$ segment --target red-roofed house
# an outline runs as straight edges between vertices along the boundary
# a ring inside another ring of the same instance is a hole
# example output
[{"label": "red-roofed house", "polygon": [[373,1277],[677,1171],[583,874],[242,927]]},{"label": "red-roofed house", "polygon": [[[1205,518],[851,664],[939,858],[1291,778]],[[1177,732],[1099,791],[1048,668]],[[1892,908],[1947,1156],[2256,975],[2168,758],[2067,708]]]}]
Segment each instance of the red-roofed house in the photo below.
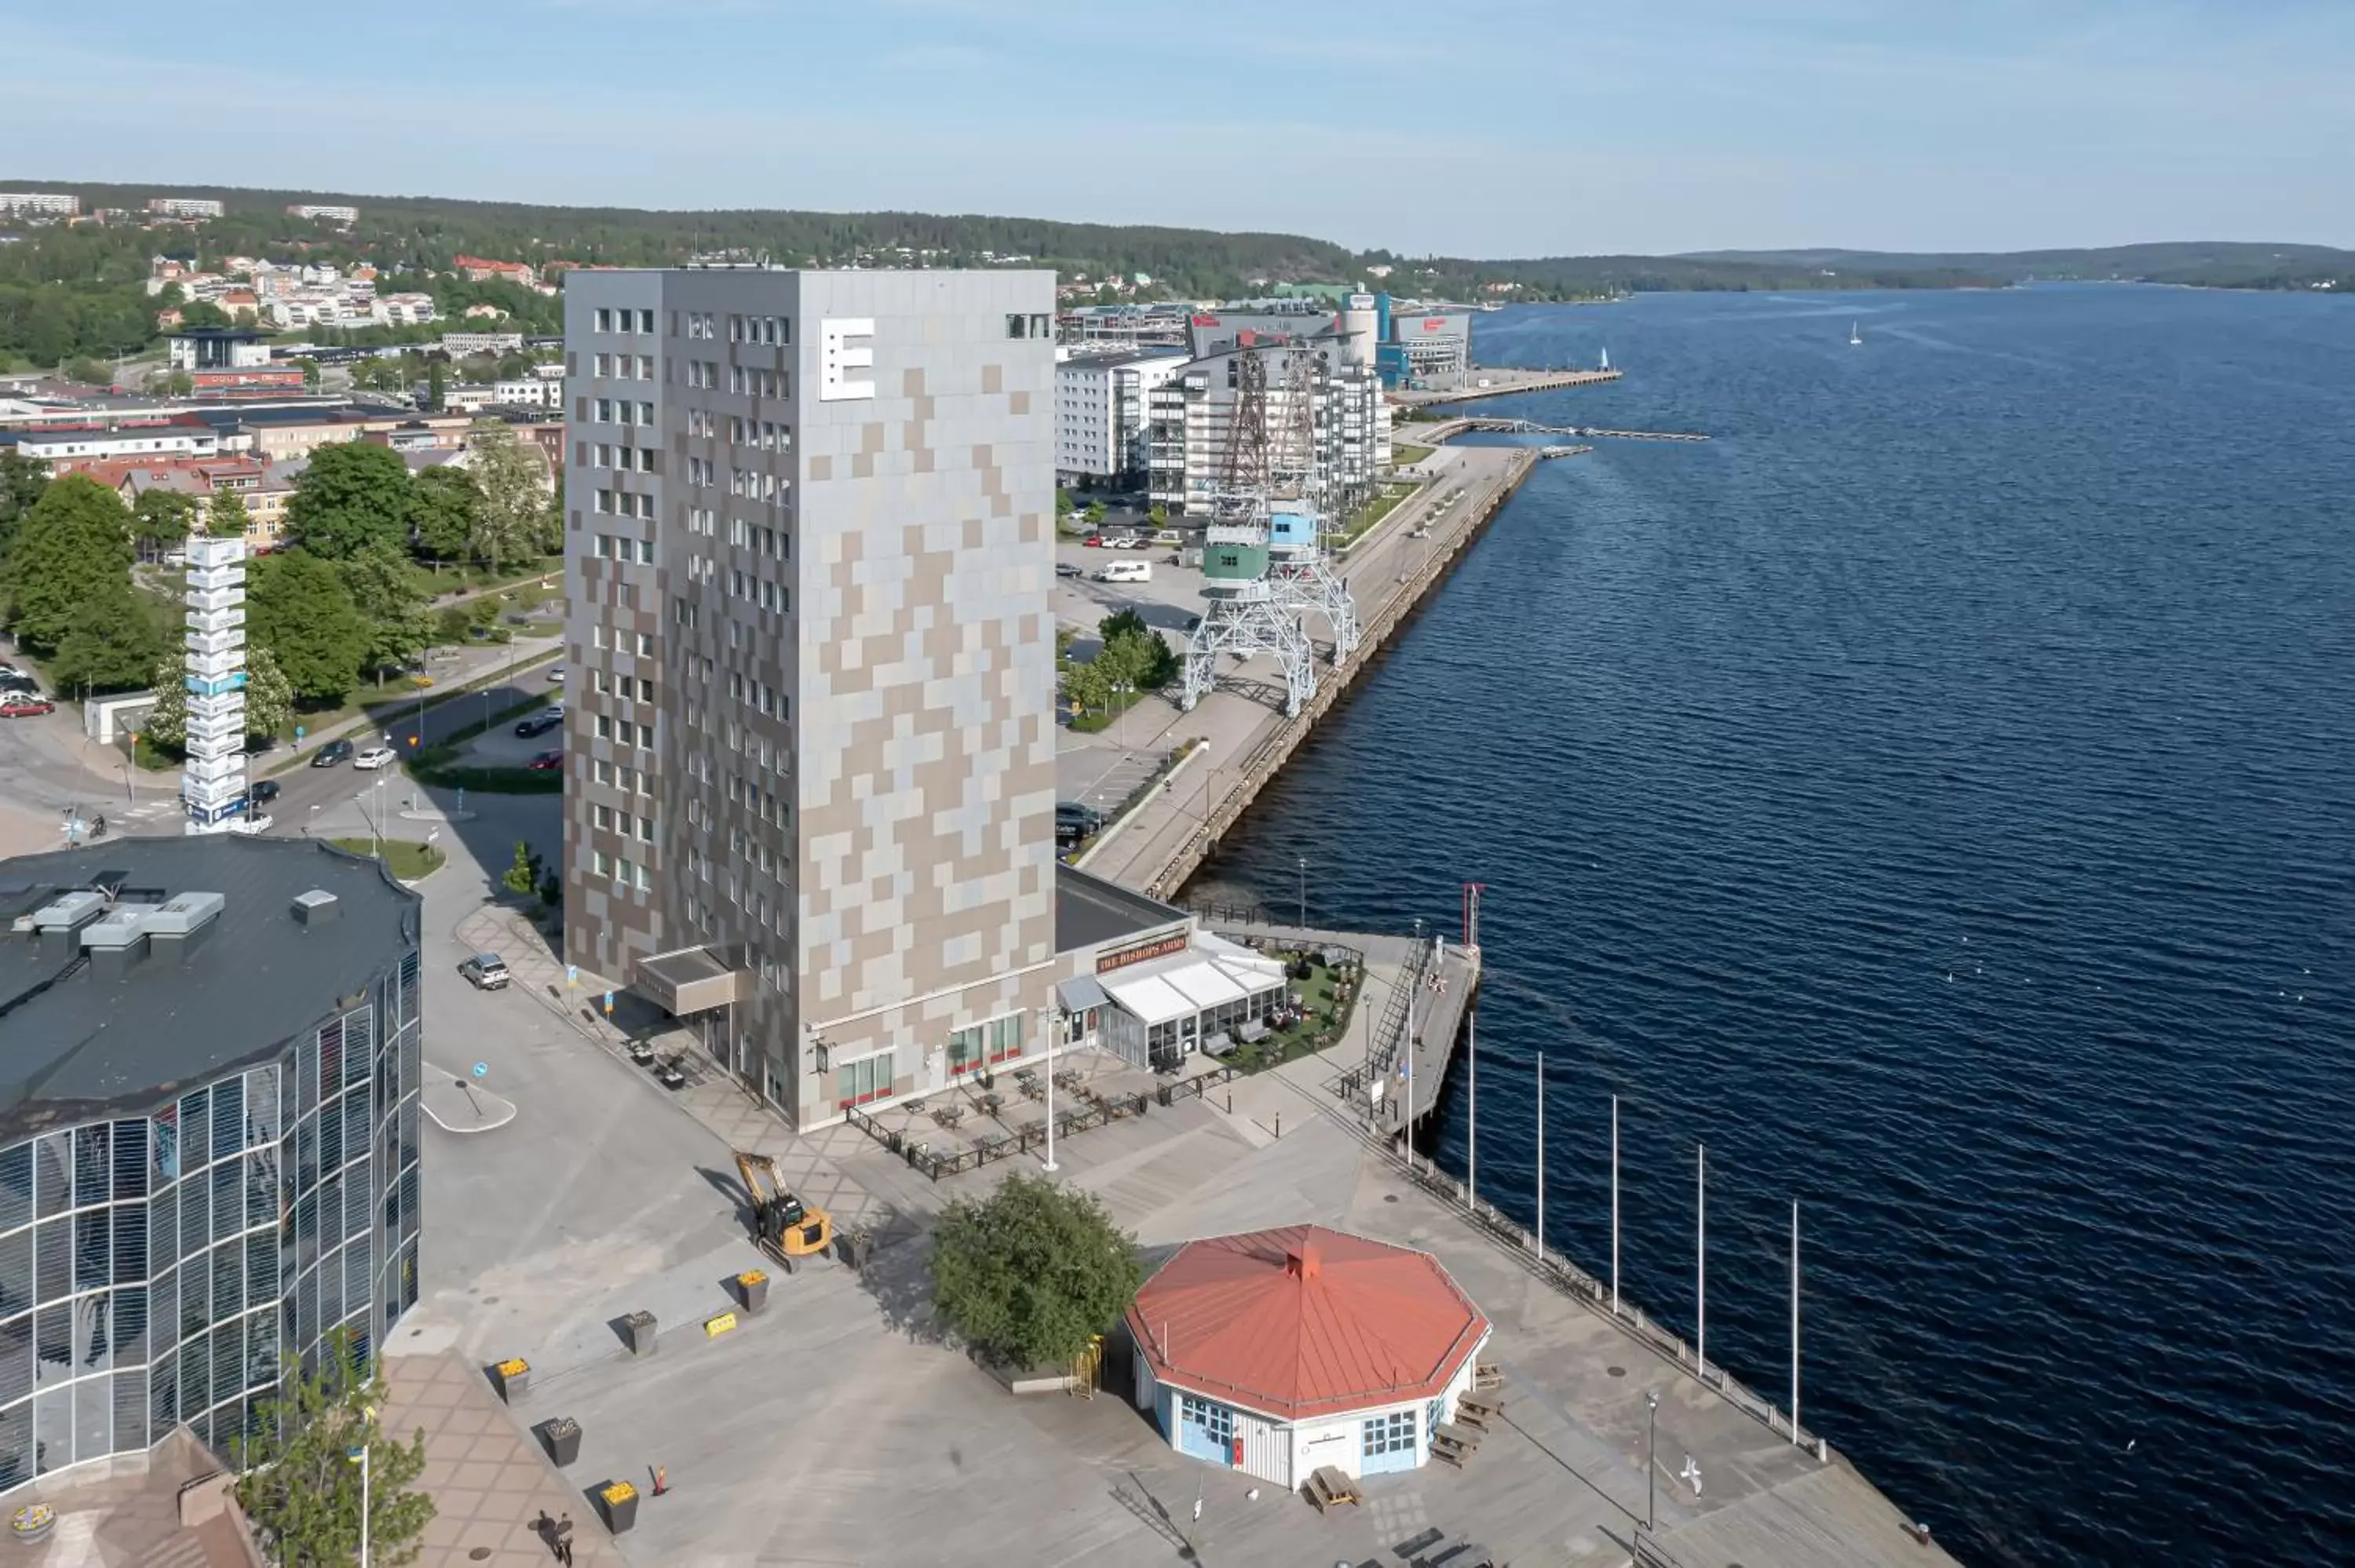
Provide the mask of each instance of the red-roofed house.
[{"label": "red-roofed house", "polygon": [[1141,1289],[1125,1319],[1135,1352],[1135,1400],[1179,1451],[1291,1489],[1303,1485],[1311,1471],[1328,1464],[1351,1477],[1415,1468],[1430,1456],[1432,1434],[1471,1386],[1476,1357],[1491,1333],[1488,1321],[1431,1255],[1312,1224],[1196,1241],[1181,1248]]},{"label": "red-roofed house", "polygon": [[537,274],[531,267],[524,263],[496,260],[463,255],[453,257],[453,267],[463,278],[475,281],[496,280],[529,285],[537,281]]}]

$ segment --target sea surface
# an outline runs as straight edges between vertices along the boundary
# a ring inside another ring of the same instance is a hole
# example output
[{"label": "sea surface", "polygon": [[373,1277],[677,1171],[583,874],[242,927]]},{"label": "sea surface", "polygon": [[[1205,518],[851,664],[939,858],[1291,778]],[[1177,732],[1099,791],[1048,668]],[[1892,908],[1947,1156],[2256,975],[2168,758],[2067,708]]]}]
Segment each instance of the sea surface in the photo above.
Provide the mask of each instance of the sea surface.
[{"label": "sea surface", "polygon": [[[2355,299],[2073,285],[1983,292],[1651,296],[1612,307],[1521,308],[1477,318],[1475,350],[1487,364],[1591,365],[1606,347],[1623,382],[1479,405],[1540,421],[1708,431],[1708,446],[1616,443],[1543,466],[1198,879],[1193,896],[1256,895],[1288,918],[1305,874],[1308,917],[1344,928],[1456,927],[1461,882],[1486,883],[1477,1176],[1483,1195],[1533,1219],[1535,1064],[1547,1061],[1549,1239],[1593,1272],[1608,1264],[1608,1101],[1622,1099],[1625,1294],[1687,1333],[1695,1316],[1695,1146],[1708,1146],[1710,1353],[1779,1405],[1788,1398],[1788,1205],[1803,1206],[1803,1417],[1967,1563],[2355,1563]],[[1463,1171],[1469,1105],[1461,1052],[1435,1151]]]}]

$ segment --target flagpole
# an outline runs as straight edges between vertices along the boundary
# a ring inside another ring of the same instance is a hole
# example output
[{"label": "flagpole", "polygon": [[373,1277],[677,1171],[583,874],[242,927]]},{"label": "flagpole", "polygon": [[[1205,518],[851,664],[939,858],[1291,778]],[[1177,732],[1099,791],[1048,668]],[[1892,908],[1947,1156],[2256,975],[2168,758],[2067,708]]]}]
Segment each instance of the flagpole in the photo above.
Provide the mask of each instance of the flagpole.
[{"label": "flagpole", "polygon": [[1545,1253],[1545,1230],[1546,1193],[1544,1056],[1541,1053],[1537,1059],[1537,1232],[1538,1249],[1542,1259]]},{"label": "flagpole", "polygon": [[1705,1347],[1706,1311],[1705,1300],[1706,1176],[1705,1144],[1697,1146],[1697,1231],[1696,1281],[1697,1317],[1696,1332],[1696,1361],[1697,1371],[1703,1383],[1707,1383]]},{"label": "flagpole", "polygon": [[1792,1204],[1791,1236],[1791,1392],[1790,1413],[1792,1440],[1796,1446],[1800,1441],[1800,1319],[1799,1203],[1795,1200]]}]

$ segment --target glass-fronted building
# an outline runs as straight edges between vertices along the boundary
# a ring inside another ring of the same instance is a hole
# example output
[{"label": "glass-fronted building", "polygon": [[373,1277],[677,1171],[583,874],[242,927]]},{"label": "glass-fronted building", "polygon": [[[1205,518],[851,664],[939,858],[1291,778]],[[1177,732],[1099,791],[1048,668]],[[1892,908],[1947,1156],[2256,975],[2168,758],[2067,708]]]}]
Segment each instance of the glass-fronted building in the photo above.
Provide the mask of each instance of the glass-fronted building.
[{"label": "glass-fronted building", "polygon": [[289,1356],[311,1363],[338,1328],[368,1354],[417,1295],[420,1042],[418,900],[378,865],[312,842],[210,836],[129,841],[0,863],[0,1493],[73,1466],[134,1469],[177,1423],[224,1452],[277,1391]]}]

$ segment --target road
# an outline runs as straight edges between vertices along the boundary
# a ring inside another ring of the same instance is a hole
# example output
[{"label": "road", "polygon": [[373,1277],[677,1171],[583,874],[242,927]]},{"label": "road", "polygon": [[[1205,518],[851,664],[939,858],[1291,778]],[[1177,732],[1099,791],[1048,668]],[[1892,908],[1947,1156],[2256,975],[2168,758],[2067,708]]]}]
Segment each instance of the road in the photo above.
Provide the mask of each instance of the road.
[{"label": "road", "polygon": [[[59,826],[68,812],[106,815],[109,832],[176,833],[182,831],[177,772],[136,769],[121,749],[89,740],[75,705],[62,703],[58,712],[44,717],[0,722],[0,846],[15,853],[60,845]],[[559,700],[563,689],[546,681],[545,660],[561,645],[558,639],[524,639],[508,645],[471,647],[435,667],[442,686],[459,685],[511,663],[522,673],[479,694],[468,694],[424,709],[407,705],[304,737],[305,751],[334,734],[346,735],[360,748],[381,740],[409,753],[411,735],[427,746],[447,740],[454,731],[533,695]],[[249,774],[253,779],[273,778],[282,787],[282,799],[268,807],[279,832],[297,831],[363,792],[373,796],[380,787],[346,764],[333,768],[297,768],[272,775],[290,755],[283,748],[250,758]],[[394,814],[419,789],[398,770],[386,773],[381,789]],[[357,808],[327,816],[328,822],[348,822],[365,815]]]}]

